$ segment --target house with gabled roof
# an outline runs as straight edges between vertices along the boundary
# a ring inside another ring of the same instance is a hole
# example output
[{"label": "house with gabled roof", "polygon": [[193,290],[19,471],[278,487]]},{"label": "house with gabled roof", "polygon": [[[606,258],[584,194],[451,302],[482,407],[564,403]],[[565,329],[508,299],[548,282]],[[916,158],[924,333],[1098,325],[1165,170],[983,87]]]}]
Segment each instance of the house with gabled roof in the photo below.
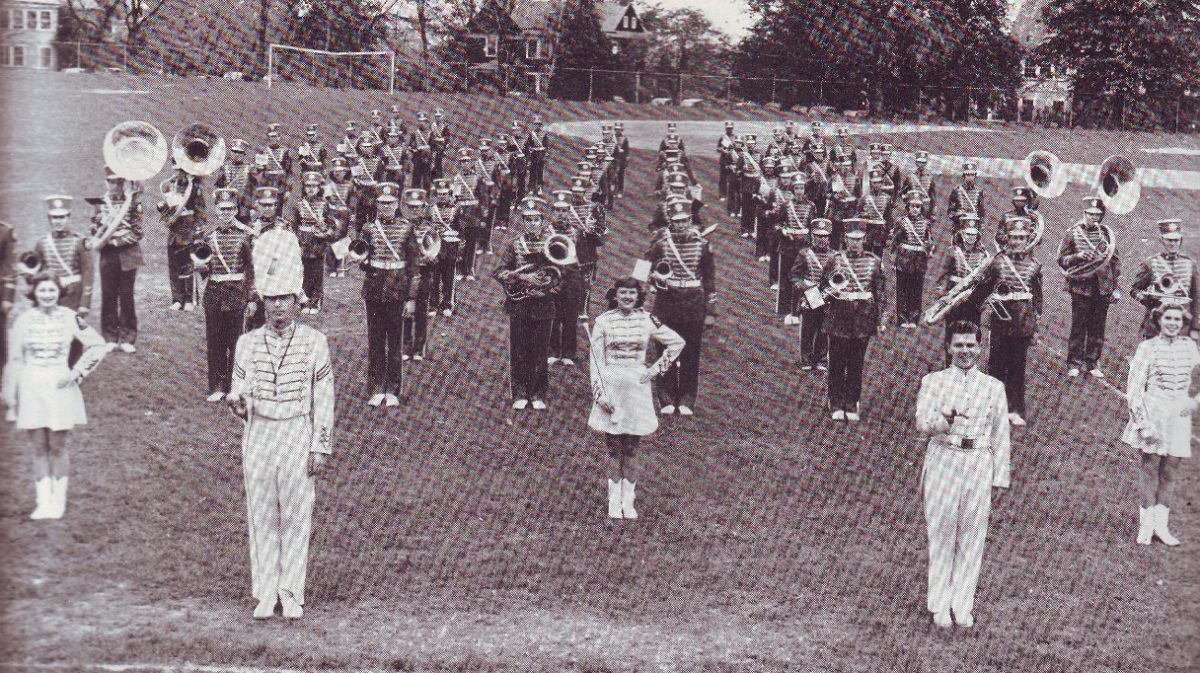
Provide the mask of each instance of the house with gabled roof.
[{"label": "house with gabled roof", "polygon": [[[479,66],[497,65],[501,52],[506,54],[506,60],[532,66],[548,65],[553,57],[554,34],[567,0],[486,0],[468,24],[468,36],[479,45],[471,59]],[[611,0],[604,0],[596,3],[601,30],[614,46],[614,54],[618,53],[626,41],[644,39],[649,36],[633,4]]]}]

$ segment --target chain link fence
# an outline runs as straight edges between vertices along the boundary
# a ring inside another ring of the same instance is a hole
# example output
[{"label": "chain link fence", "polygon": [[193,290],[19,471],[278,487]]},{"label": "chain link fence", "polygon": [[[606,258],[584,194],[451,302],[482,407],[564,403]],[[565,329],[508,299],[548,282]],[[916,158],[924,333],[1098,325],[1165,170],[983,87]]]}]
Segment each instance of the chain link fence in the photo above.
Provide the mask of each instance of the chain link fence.
[{"label": "chain link fence", "polygon": [[[918,120],[987,120],[1075,128],[1097,128],[1200,133],[1200,93],[1173,98],[1125,97],[1106,95],[1078,95],[1049,104],[1035,104],[1031,96],[1017,89],[946,86],[888,86],[881,113],[890,117]],[[570,78],[569,97],[591,101],[617,101],[648,105],[730,107],[756,104],[783,111],[843,113],[865,117],[869,101],[868,86],[862,82],[805,80],[763,77],[561,68],[556,76]],[[56,44],[58,67],[91,70],[117,69],[136,74],[153,74],[222,76],[231,71],[260,76],[265,67],[259,55],[252,52],[202,52],[150,46],[133,50],[122,44],[66,42]],[[450,62],[397,55],[395,89],[409,91],[477,93],[507,96],[549,96],[555,94],[554,77],[547,69],[511,64]],[[320,86],[347,88],[377,88],[379,64],[337,60],[333,63],[297,62],[293,65],[295,79]]]}]

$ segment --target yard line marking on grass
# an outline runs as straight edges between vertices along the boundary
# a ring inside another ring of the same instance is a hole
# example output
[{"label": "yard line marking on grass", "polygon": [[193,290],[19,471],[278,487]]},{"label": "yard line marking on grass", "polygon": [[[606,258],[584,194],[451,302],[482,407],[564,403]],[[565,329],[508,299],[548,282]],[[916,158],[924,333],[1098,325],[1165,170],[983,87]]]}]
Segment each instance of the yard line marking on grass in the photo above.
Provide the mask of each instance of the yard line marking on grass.
[{"label": "yard line marking on grass", "polygon": [[1140,151],[1145,153],[1171,155],[1200,156],[1200,149],[1176,147],[1169,147],[1165,148],[1142,148]]},{"label": "yard line marking on grass", "polygon": [[84,90],[83,93],[106,95],[117,95],[140,94],[149,94],[149,90],[117,89],[92,89],[90,90]]},{"label": "yard line marking on grass", "polygon": [[[106,673],[142,673],[148,671],[160,673],[307,673],[310,669],[283,668],[273,667],[268,668],[237,665],[207,665],[187,663],[183,664],[85,664],[73,663],[69,664],[29,663],[0,663],[0,669],[37,670],[55,671],[66,670],[88,673],[92,671],[102,671]],[[358,667],[351,669],[320,669],[328,673],[370,673],[383,669],[366,669]]]}]

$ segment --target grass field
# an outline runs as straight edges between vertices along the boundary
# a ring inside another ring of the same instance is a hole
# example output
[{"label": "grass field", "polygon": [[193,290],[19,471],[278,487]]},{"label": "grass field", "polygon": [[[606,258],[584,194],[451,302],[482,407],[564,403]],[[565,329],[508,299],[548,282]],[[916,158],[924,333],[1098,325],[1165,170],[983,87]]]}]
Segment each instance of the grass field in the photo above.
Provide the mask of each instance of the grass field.
[{"label": "grass field", "polygon": [[[1126,417],[1113,389],[1063,374],[1069,304],[1051,260],[1062,229],[1075,219],[1083,189],[1042,205],[1052,228],[1039,256],[1048,266],[1043,342],[1029,361],[1031,426],[1014,433],[1012,488],[995,505],[972,631],[934,629],[925,610],[926,544],[918,483],[923,447],[910,424],[919,377],[942,363],[937,329],[883,333],[870,344],[862,424],[831,425],[821,412],[824,380],[798,371],[794,332],[773,321],[765,271],[729,225],[716,237],[720,322],[706,337],[697,417],[667,419],[648,443],[636,522],[614,525],[604,517],[603,443],[584,426],[591,398],[585,370],[552,368],[552,410],[507,421],[505,330],[498,288],[490,279],[460,286],[458,313],[434,325],[430,360],[406,370],[411,393],[405,407],[385,413],[364,406],[366,342],[358,276],[328,281],[325,314],[308,318],[331,337],[339,392],[336,461],[318,489],[306,617],[296,624],[253,622],[237,421],[224,409],[206,403],[202,315],[168,312],[164,229],[149,217],[137,297],[142,328],[137,355],[112,354],[84,385],[92,423],[73,435],[72,497],[65,520],[31,522],[32,492],[23,437],[6,428],[0,482],[1,662],[10,670],[41,665],[84,671],[94,664],[209,665],[405,671],[1030,671],[1185,672],[1198,665],[1200,513],[1195,459],[1181,469],[1172,526],[1184,547],[1136,546],[1136,454],[1117,440]],[[613,118],[747,119],[751,113],[596,104],[293,89],[213,81],[123,79],[119,76],[3,73],[0,218],[16,224],[22,250],[43,230],[42,196],[63,190],[82,198],[103,188],[101,138],[118,121],[144,118],[169,135],[186,123],[208,120],[225,134],[261,143],[268,121],[283,121],[292,139],[307,121],[321,122],[327,139],[347,119],[367,120],[370,108],[399,103],[409,117],[438,105],[472,140],[537,111],[550,121]],[[942,153],[1013,157],[1047,146],[1068,161],[1100,161],[1115,147],[1200,147],[1199,138],[1005,127],[1000,133],[954,132],[886,138],[899,145]],[[598,287],[627,272],[646,243],[652,156],[640,150],[631,158],[627,194],[611,218]],[[1200,191],[1147,191],[1133,216],[1108,218],[1120,234],[1127,286],[1138,259],[1156,250],[1151,224],[1161,216],[1185,216],[1192,255],[1200,255]],[[1104,368],[1118,388],[1135,344],[1141,307],[1125,298],[1110,315]],[[581,145],[578,140],[555,139],[550,182],[560,186]],[[1130,153],[1135,163],[1198,170],[1195,159]],[[696,164],[707,195],[716,195],[714,162]],[[1008,184],[988,181],[990,204],[1000,209]],[[706,217],[721,218],[722,206],[711,197]],[[484,258],[483,280],[498,258]]]}]

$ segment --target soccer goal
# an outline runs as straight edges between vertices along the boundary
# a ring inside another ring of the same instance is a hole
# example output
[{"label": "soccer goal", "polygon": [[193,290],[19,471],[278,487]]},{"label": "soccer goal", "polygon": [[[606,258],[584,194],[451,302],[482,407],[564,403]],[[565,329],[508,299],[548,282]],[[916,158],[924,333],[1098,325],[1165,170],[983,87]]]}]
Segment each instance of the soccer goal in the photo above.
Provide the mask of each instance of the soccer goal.
[{"label": "soccer goal", "polygon": [[385,89],[390,93],[394,93],[395,75],[395,53],[390,51],[336,52],[270,43],[268,51],[268,87],[285,82],[325,87],[355,89]]}]

